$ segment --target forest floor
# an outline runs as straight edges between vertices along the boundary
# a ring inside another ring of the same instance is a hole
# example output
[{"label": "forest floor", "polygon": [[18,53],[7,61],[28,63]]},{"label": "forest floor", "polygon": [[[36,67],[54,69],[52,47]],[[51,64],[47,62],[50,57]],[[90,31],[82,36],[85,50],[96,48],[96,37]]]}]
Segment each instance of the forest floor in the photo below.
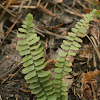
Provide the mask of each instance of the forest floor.
[{"label": "forest floor", "polygon": [[45,55],[44,53],[44,55],[47,63],[46,70],[50,70],[54,68],[53,66],[54,66],[56,59],[58,55],[58,51],[61,51],[60,46],[61,45],[63,40],[67,34],[67,33],[71,31],[71,27],[72,29],[78,21],[95,8],[96,9],[98,10],[98,18],[95,17],[90,23],[85,37],[83,39],[82,37],[83,43],[81,43],[82,47],[77,51],[77,55],[74,57],[69,58],[72,62],[72,72],[71,72],[65,77],[67,82],[69,83],[68,90],[69,100],[100,100],[100,0],[1,0],[0,3],[0,100],[36,100],[35,95],[31,95],[31,91],[28,87],[28,85],[25,80],[24,76],[21,72],[23,68],[21,61],[21,57],[16,49],[17,45],[17,38],[18,28],[22,25],[25,18],[28,13],[30,13],[34,16],[33,22],[35,25],[34,29],[35,29],[37,34],[41,37],[41,42],[44,48]]}]

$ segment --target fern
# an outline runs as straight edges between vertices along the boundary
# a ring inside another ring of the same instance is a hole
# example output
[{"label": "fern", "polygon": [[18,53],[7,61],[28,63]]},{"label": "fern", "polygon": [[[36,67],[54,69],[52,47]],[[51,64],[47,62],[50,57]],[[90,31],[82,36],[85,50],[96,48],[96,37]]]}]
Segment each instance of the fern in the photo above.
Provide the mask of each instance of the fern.
[{"label": "fern", "polygon": [[81,46],[80,44],[82,41],[81,37],[84,37],[87,30],[87,27],[92,19],[95,12],[95,10],[92,11],[92,12],[84,17],[84,19],[81,19],[75,26],[75,28],[72,28],[72,32],[69,32],[67,37],[66,35],[67,40],[63,40],[63,45],[62,43],[61,47],[63,51],[58,53],[59,56],[55,65],[57,68],[54,69],[54,72],[57,73],[53,75],[54,79],[53,81],[54,85],[54,87],[53,89],[52,82],[50,79],[50,73],[49,71],[45,71],[43,70],[45,67],[46,66],[45,59],[43,56],[43,46],[42,48],[40,41],[39,43],[40,37],[39,38],[36,33],[35,35],[35,31],[32,27],[35,25],[31,22],[33,21],[33,16],[30,14],[28,14],[24,22],[23,23],[22,28],[18,28],[19,32],[17,36],[19,37],[19,39],[17,43],[18,45],[17,49],[22,57],[22,61],[24,69],[22,71],[23,74],[27,74],[25,75],[25,79],[29,85],[30,83],[29,88],[32,89],[32,94],[36,94],[37,100],[68,100],[67,87],[68,85],[69,84],[64,81],[64,76],[70,72],[72,71],[70,64],[71,63],[68,59],[67,61],[66,58],[68,55],[75,56],[76,54],[75,52],[77,49],[78,51]]},{"label": "fern", "polygon": [[46,65],[45,60],[45,58],[43,58],[43,54],[44,54],[43,50],[43,46],[42,48],[40,41],[39,43],[40,37],[37,36],[37,34],[35,34],[35,30],[32,27],[35,25],[31,22],[33,21],[33,16],[30,14],[28,14],[24,22],[24,25],[22,25],[22,28],[17,29],[21,32],[16,35],[19,37],[19,41],[17,42],[18,46],[17,49],[19,52],[22,57],[23,55],[22,61],[24,69],[22,71],[23,74],[26,74],[25,79],[28,82],[26,83],[30,83],[29,88],[32,89],[32,94],[36,94],[37,100],[56,100],[56,98],[54,94],[54,90],[52,85],[52,81],[50,79],[50,72],[48,71],[43,71],[43,69],[44,69]]},{"label": "fern", "polygon": [[53,69],[55,70],[53,71],[57,73],[53,75],[54,79],[53,82],[55,85],[54,84],[55,90],[55,92],[58,99],[56,100],[68,100],[67,88],[66,87],[68,86],[68,82],[67,84],[63,79],[65,75],[72,71],[71,66],[70,68],[70,63],[72,63],[68,60],[66,60],[66,58],[68,55],[75,56],[76,54],[75,52],[77,49],[78,51],[81,46],[80,44],[82,41],[81,37],[84,37],[88,27],[86,27],[90,24],[89,23],[93,18],[95,11],[94,9],[92,12],[84,17],[84,19],[81,19],[79,23],[78,21],[77,24],[76,23],[75,28],[72,28],[72,32],[69,32],[67,37],[66,35],[67,40],[63,40],[63,45],[62,43],[61,47],[63,51],[58,53],[59,57],[58,56],[57,61],[55,65],[58,68]]}]

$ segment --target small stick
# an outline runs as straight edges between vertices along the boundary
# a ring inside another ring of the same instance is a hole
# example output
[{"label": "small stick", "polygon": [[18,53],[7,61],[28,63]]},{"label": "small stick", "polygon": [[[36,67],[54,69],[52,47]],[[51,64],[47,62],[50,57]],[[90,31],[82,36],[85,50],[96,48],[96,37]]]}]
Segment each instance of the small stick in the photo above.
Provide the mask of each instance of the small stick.
[{"label": "small stick", "polygon": [[77,4],[78,3],[85,9],[89,9],[87,7],[80,2],[80,0],[77,0]]},{"label": "small stick", "polygon": [[27,5],[26,11],[28,9],[28,5],[29,7],[32,1],[30,0]]},{"label": "small stick", "polygon": [[10,28],[7,30],[6,35],[2,41],[0,45],[1,46],[4,42],[7,37],[10,33],[10,32],[13,28],[21,16],[22,15],[20,15]]},{"label": "small stick", "polygon": [[[7,7],[12,8],[19,8],[19,5],[10,5]],[[28,6],[28,8],[33,9],[38,8],[35,6]],[[27,8],[27,6],[22,6],[22,8]]]},{"label": "small stick", "polygon": [[32,28],[34,28],[34,29],[42,33],[50,35],[55,36],[60,39],[66,39],[66,37],[61,35],[59,35],[55,33],[49,32],[51,31],[45,30],[43,31],[36,27],[36,26]]},{"label": "small stick", "polygon": [[22,1],[20,5],[19,12],[20,14],[21,12],[21,10],[25,1]]},{"label": "small stick", "polygon": [[[49,16],[55,17],[56,15],[46,8],[40,3],[39,3],[38,7],[36,8],[38,8],[45,13],[51,15]],[[35,1],[34,4],[37,4]]]},{"label": "small stick", "polygon": [[43,37],[45,37],[45,35],[38,31],[35,32]]},{"label": "small stick", "polygon": [[13,0],[10,0],[8,3],[0,16],[0,20],[1,20],[7,10],[8,6],[10,5]]},{"label": "small stick", "polygon": [[86,34],[85,34],[90,41],[94,48],[94,49],[96,52],[98,56],[100,62],[100,53],[98,49],[97,47],[96,49],[96,47],[89,36]]},{"label": "small stick", "polygon": [[13,14],[8,10],[1,5],[0,6],[1,7],[7,12],[14,17],[15,17],[17,16]]}]

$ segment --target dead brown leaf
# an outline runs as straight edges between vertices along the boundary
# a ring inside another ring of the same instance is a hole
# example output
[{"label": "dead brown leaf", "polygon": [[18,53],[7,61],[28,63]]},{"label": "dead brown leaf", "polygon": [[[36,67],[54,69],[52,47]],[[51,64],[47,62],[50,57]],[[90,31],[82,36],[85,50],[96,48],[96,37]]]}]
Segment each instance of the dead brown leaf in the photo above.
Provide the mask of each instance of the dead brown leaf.
[{"label": "dead brown leaf", "polygon": [[[83,73],[81,74],[82,78],[82,82],[81,91],[81,99],[83,100],[87,100],[83,98],[88,98],[86,96],[90,94],[87,94],[90,93],[91,94],[91,98],[88,99],[91,100],[94,98],[94,100],[97,100],[96,95],[95,89],[97,86],[97,81],[93,80],[95,78],[100,74],[100,70],[96,69],[95,71],[87,72],[88,73]],[[85,89],[86,86],[90,87],[88,84],[90,84],[91,86],[91,90],[89,88],[88,90],[90,91],[87,91],[86,87]],[[93,93],[93,95],[92,97],[91,91]],[[85,83],[89,83],[87,84]],[[85,93],[85,94],[84,95],[84,93]],[[87,92],[87,93],[86,93],[86,92]]]},{"label": "dead brown leaf", "polygon": [[85,73],[82,73],[81,75],[82,79],[82,83],[85,83],[92,80],[100,74],[100,70],[96,69],[97,70]]}]

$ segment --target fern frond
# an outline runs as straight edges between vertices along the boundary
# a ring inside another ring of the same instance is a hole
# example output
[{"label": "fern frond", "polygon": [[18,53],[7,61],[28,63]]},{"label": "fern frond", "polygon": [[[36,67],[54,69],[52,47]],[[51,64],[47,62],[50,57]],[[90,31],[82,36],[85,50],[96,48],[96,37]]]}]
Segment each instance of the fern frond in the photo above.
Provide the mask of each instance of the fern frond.
[{"label": "fern frond", "polygon": [[43,54],[44,54],[43,50],[43,46],[42,48],[40,41],[39,43],[40,37],[37,36],[37,34],[35,34],[35,30],[32,27],[35,25],[31,22],[33,21],[33,16],[30,14],[28,14],[24,22],[24,25],[22,25],[22,28],[18,28],[19,32],[17,36],[19,37],[19,41],[17,42],[18,46],[17,49],[22,57],[22,61],[24,69],[22,71],[23,74],[27,74],[25,76],[25,81],[26,79],[27,83],[30,83],[29,88],[32,89],[32,94],[36,94],[37,100],[56,100],[56,96],[54,94],[54,90],[52,85],[52,81],[50,79],[50,72],[48,71],[43,71],[43,69],[44,69],[46,65],[45,60],[45,58],[43,58]]},{"label": "fern frond", "polygon": [[79,21],[81,22],[77,22],[76,26],[75,24],[75,28],[72,28],[72,32],[69,32],[67,37],[66,35],[67,40],[63,40],[63,45],[62,43],[61,47],[63,51],[58,53],[59,57],[58,56],[57,61],[55,65],[58,68],[54,69],[54,72],[57,73],[53,75],[54,79],[53,81],[55,85],[54,84],[56,94],[58,98],[57,100],[68,100],[67,92],[65,91],[67,91],[67,87],[65,87],[69,85],[63,80],[65,75],[72,71],[71,66],[70,68],[70,64],[71,62],[67,60],[66,61],[66,57],[69,55],[74,56],[77,54],[75,52],[77,49],[78,51],[81,46],[80,44],[82,41],[81,37],[84,37],[87,30],[87,26],[89,26],[89,23],[93,18],[95,11],[94,9],[90,14],[87,15],[82,19]]}]

